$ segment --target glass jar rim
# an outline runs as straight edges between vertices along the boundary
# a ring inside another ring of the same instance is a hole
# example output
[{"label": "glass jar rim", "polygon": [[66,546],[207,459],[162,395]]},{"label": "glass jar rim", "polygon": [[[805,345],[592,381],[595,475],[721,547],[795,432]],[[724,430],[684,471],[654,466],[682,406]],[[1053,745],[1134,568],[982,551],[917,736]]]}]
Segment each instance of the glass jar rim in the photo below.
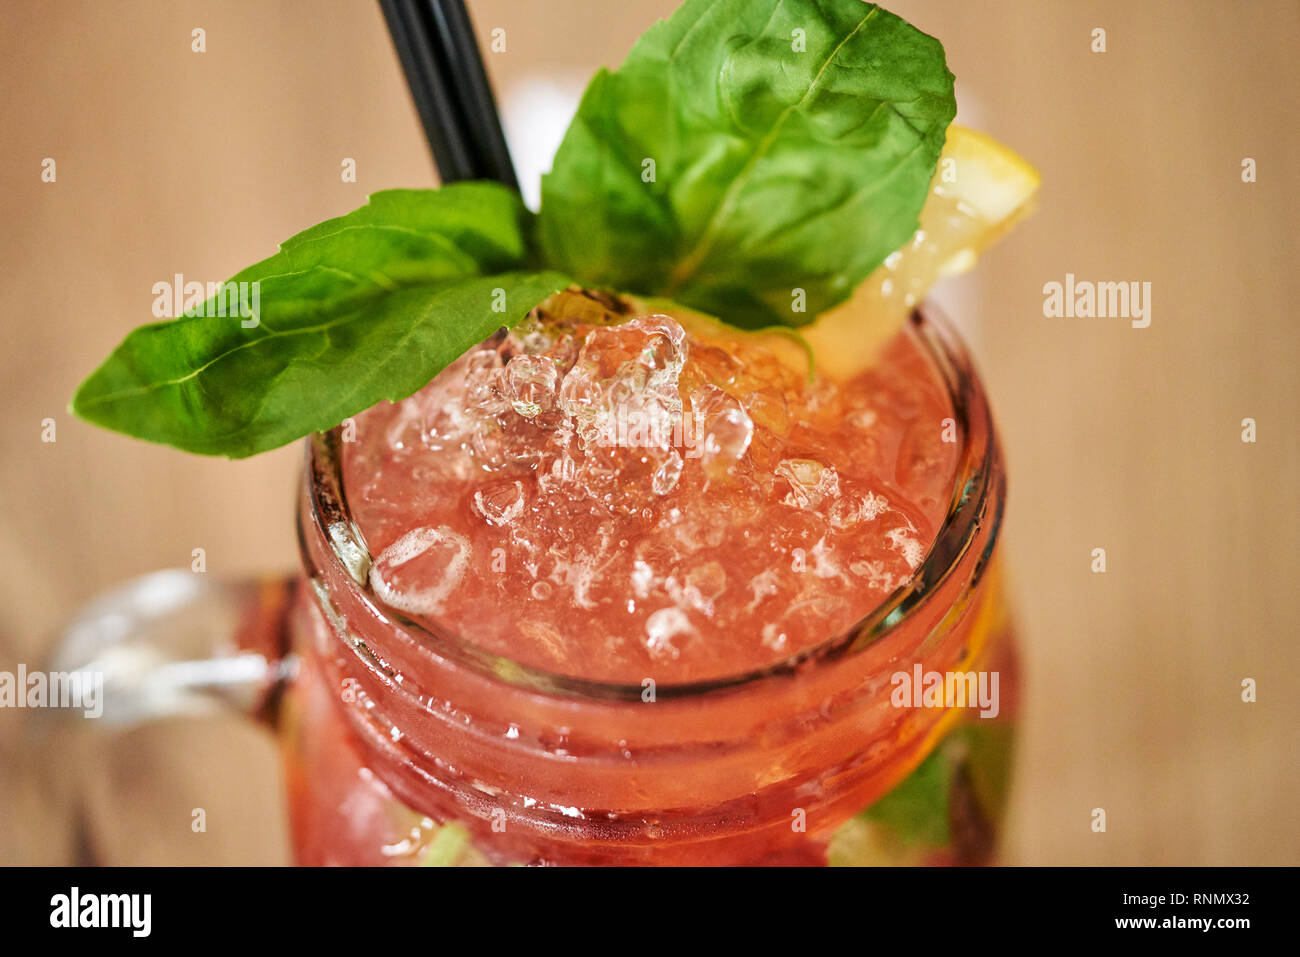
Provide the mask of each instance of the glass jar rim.
[{"label": "glass jar rim", "polygon": [[[768,664],[729,676],[655,686],[656,699],[700,698],[790,678],[810,666],[855,655],[886,640],[948,580],[985,530],[988,534],[973,577],[964,590],[973,590],[998,538],[1004,507],[1004,484],[989,404],[968,352],[951,323],[928,302],[911,313],[910,322],[947,391],[961,443],[948,508],[938,533],[912,575],[869,613],[815,645]],[[370,550],[348,506],[342,472],[342,425],[307,439],[306,478],[312,524],[368,609],[438,657],[472,669],[488,679],[524,690],[563,698],[608,702],[641,702],[643,685],[582,678],[527,665],[496,654],[431,622],[419,621],[383,601],[369,584]],[[313,561],[301,519],[297,532],[303,563],[310,573]]]}]

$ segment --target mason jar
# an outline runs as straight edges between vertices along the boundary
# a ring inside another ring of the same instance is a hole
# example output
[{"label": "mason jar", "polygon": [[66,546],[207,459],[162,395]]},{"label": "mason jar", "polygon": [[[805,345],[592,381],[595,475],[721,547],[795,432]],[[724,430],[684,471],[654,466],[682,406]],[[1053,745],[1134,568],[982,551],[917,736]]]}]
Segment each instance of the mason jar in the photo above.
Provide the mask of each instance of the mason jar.
[{"label": "mason jar", "polygon": [[[957,463],[947,515],[928,552],[909,579],[852,628],[828,633],[815,647],[757,670],[682,685],[617,684],[551,673],[491,653],[473,640],[387,606],[366,580],[372,557],[350,509],[341,464],[342,428],[310,437],[296,514],[302,573],[290,581],[199,587],[179,573],[138,582],[90,608],[70,632],[56,664],[105,673],[105,715],[121,723],[155,719],[215,702],[244,711],[274,729],[283,752],[294,860],[305,865],[454,864],[977,864],[995,861],[1010,761],[1017,698],[1014,652],[995,552],[1007,494],[1002,460],[985,392],[960,341],[945,320],[927,305],[909,323],[948,393],[958,437]],[[176,628],[188,616],[202,616],[207,628]]]}]

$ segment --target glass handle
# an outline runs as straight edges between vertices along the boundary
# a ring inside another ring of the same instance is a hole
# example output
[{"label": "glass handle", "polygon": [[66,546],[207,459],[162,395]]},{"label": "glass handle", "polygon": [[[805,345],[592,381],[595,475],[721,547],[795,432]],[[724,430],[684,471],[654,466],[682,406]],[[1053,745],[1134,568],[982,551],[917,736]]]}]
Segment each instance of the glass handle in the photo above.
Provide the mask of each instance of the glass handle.
[{"label": "glass handle", "polygon": [[[49,667],[53,672],[81,672],[100,689],[103,722],[120,728],[158,719],[232,709],[272,723],[279,691],[296,666],[288,651],[287,620],[296,581],[291,577],[225,582],[187,571],[171,570],[148,574],[119,586],[89,602],[63,632]],[[50,715],[75,713],[62,709],[46,709]]]}]

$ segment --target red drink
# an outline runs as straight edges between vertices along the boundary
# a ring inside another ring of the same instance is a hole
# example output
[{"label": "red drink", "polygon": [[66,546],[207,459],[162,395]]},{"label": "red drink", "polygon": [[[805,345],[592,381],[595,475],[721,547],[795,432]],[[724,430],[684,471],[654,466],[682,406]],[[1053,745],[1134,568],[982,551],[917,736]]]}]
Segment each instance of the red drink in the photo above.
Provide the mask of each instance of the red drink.
[{"label": "red drink", "polygon": [[[748,336],[692,319],[620,315],[620,304],[564,293],[528,323],[473,350],[409,400],[375,407],[317,448],[302,527],[315,593],[305,592],[299,626],[307,666],[291,695],[291,782],[299,856],[305,863],[416,862],[428,856],[559,863],[825,861],[827,844],[852,859],[983,861],[990,853],[1004,735],[1011,702],[1010,673],[1001,680],[997,722],[960,707],[900,707],[890,682],[896,674],[1008,670],[988,561],[1001,508],[1001,476],[982,401],[966,369],[944,367],[928,324],[901,331],[871,368],[844,384],[808,375],[807,360],[776,336]],[[907,784],[831,839],[848,819],[896,787],[920,765]]]}]

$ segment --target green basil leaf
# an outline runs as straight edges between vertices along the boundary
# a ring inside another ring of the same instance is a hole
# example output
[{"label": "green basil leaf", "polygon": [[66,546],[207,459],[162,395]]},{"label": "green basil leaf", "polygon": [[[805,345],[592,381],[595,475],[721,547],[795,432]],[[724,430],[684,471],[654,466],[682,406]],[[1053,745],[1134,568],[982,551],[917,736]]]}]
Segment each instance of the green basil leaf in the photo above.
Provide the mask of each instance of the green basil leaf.
[{"label": "green basil leaf", "polygon": [[893,789],[861,813],[866,820],[879,823],[904,844],[941,847],[948,843],[950,794],[953,776],[953,762],[947,740],[923,760],[911,774]]},{"label": "green basil leaf", "polygon": [[[619,70],[595,75],[543,183],[538,237],[548,263],[593,284],[667,296],[741,326],[801,325],[840,301],[914,231],[956,104],[941,44],[880,7],[855,0],[689,0],[641,37]],[[795,289],[806,291],[806,311],[793,312]]]},{"label": "green basil leaf", "polygon": [[229,283],[250,283],[243,303],[246,319],[218,295],[197,314],[136,328],[77,391],[70,410],[91,423],[196,453],[242,457],[280,446],[311,432],[327,428],[383,399],[398,400],[418,390],[463,352],[504,325],[511,325],[569,280],[554,272],[527,272],[529,215],[515,192],[491,183],[459,183],[436,190],[394,190],[373,194],[366,206],[308,229],[285,242],[277,254],[240,272]]}]

